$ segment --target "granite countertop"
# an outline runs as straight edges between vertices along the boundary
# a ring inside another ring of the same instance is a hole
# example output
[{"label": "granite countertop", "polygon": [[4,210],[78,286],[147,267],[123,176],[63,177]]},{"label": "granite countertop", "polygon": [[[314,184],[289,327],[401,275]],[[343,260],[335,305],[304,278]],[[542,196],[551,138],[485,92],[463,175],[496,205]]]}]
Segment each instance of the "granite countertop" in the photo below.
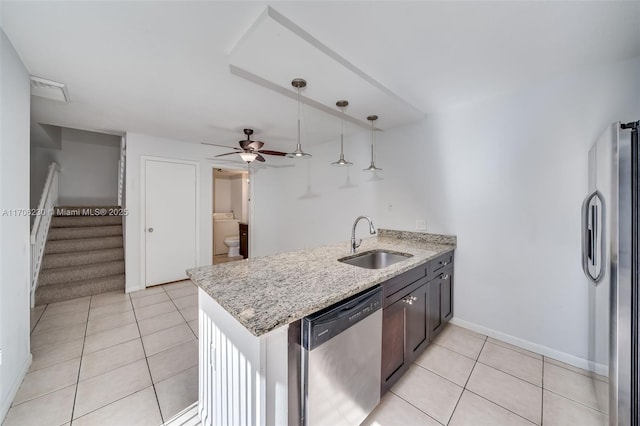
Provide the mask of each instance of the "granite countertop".
[{"label": "granite countertop", "polygon": [[375,249],[382,249],[411,254],[410,258],[385,268],[375,270],[362,268],[338,262],[339,258],[349,256],[349,242],[326,245],[315,248],[191,269],[186,272],[191,280],[240,322],[251,333],[258,336],[295,321],[387,280],[392,277],[418,266],[439,255],[455,249],[457,237],[379,229],[378,236],[364,239],[357,253]]}]

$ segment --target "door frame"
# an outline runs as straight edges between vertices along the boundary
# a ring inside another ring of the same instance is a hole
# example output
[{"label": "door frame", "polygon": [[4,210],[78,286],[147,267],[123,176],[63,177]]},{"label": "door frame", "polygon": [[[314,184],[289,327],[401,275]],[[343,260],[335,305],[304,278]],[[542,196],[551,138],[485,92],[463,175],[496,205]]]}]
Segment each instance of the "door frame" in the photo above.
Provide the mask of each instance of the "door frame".
[{"label": "door frame", "polygon": [[187,160],[165,157],[141,155],[140,160],[140,210],[141,212],[139,225],[140,227],[139,233],[140,239],[140,274],[141,284],[145,284],[142,289],[147,288],[146,277],[146,182],[146,161],[153,161],[178,164],[186,164],[195,166],[195,223],[195,246],[196,268],[200,262],[200,194],[201,190],[200,185],[200,161]]}]

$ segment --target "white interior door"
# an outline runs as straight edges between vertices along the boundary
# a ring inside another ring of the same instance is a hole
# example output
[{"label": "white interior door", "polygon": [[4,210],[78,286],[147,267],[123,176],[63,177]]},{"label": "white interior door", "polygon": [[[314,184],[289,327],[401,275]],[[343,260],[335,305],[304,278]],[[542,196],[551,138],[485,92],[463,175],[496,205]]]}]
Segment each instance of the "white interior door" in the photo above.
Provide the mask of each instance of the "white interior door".
[{"label": "white interior door", "polygon": [[145,285],[149,286],[188,278],[185,271],[196,266],[197,222],[196,198],[197,186],[197,168],[195,164],[156,160],[145,160]]}]

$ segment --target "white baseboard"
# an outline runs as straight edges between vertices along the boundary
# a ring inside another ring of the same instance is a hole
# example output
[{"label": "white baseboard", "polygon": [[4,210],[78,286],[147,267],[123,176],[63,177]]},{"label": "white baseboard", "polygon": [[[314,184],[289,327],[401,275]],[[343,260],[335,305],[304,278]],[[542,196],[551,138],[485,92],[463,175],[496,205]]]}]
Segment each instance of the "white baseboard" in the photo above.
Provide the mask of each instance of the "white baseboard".
[{"label": "white baseboard", "polygon": [[0,423],[3,422],[15,397],[20,386],[31,365],[32,361],[32,356],[30,352],[24,362],[20,372],[12,384],[10,390],[6,399],[1,401],[0,408]]},{"label": "white baseboard", "polygon": [[528,350],[557,360],[585,370],[591,371],[604,376],[608,376],[608,366],[601,364],[597,364],[576,356],[539,344],[523,339],[498,331],[467,321],[455,317],[450,320],[451,323],[488,336]]}]

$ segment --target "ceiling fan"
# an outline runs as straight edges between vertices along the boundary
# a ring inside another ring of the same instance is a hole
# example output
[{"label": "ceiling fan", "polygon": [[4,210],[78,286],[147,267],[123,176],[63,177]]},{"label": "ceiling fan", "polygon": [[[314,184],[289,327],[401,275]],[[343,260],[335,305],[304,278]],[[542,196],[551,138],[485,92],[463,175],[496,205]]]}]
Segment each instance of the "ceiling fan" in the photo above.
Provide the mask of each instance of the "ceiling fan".
[{"label": "ceiling fan", "polygon": [[247,138],[239,141],[240,148],[234,147],[228,147],[223,145],[219,145],[208,143],[204,143],[208,145],[219,146],[235,150],[234,152],[226,153],[214,156],[217,157],[239,154],[243,161],[250,163],[255,160],[261,162],[265,162],[265,159],[262,154],[278,156],[286,156],[286,153],[278,151],[266,150],[260,149],[264,146],[264,142],[260,141],[255,141],[250,139],[254,129],[244,129],[243,131]]}]

